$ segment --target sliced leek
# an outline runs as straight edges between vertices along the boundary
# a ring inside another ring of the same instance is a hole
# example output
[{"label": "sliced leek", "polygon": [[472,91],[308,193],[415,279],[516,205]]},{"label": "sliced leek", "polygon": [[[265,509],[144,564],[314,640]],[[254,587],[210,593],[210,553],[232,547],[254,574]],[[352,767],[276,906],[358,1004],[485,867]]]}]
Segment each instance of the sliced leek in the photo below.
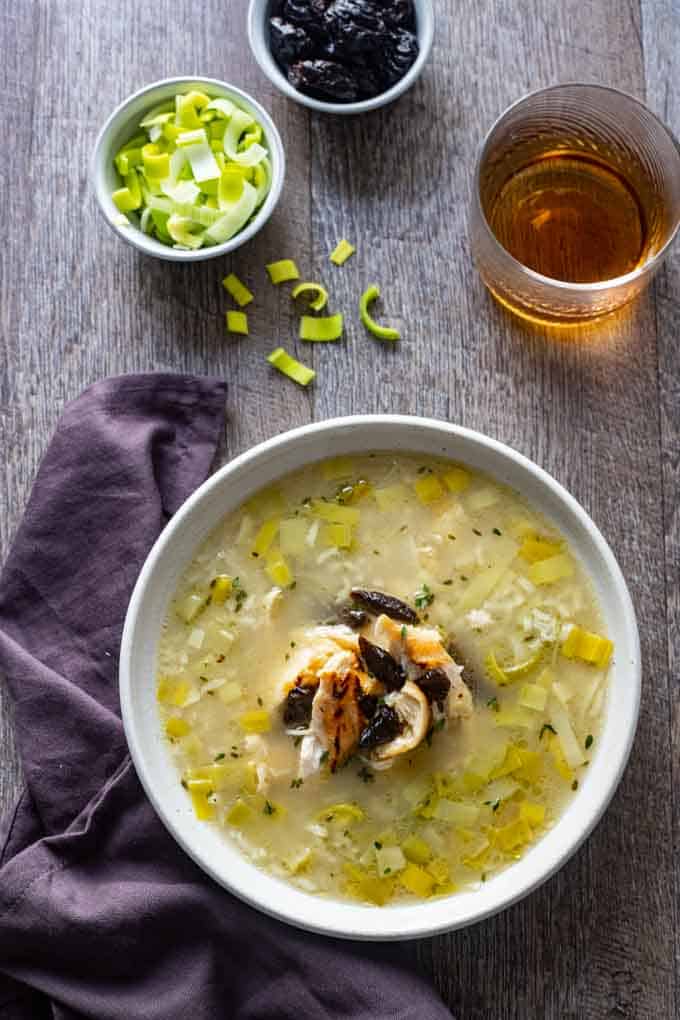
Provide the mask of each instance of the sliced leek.
[{"label": "sliced leek", "polygon": [[246,314],[242,312],[230,310],[226,312],[226,323],[228,332],[233,334],[248,335],[248,322]]},{"label": "sliced leek", "polygon": [[308,307],[312,310],[318,312],[323,310],[328,300],[328,292],[322,285],[314,282],[305,282],[298,284],[292,291],[290,296],[294,299],[300,297],[311,298],[308,303]]},{"label": "sliced leek", "polygon": [[343,265],[354,253],[357,249],[352,244],[345,239],[342,239],[338,244],[330,256],[330,261],[339,266]]},{"label": "sliced leek", "polygon": [[393,341],[400,339],[400,335],[399,331],[393,328],[380,326],[371,316],[368,309],[371,303],[380,297],[380,291],[378,285],[372,284],[365,290],[360,299],[359,307],[361,320],[365,327],[378,339]]},{"label": "sliced leek", "polygon": [[229,99],[220,96],[212,98],[195,87],[149,109],[139,124],[141,131],[129,139],[114,156],[114,164],[122,185],[113,191],[112,198],[120,216],[136,213],[128,222],[165,244],[191,250],[225,242],[242,230],[265,201],[271,188],[272,171],[262,127],[252,116]]},{"label": "sliced leek", "polygon": [[289,259],[284,259],[266,265],[266,269],[272,283],[277,285],[294,280],[298,280],[300,276],[298,269],[294,261]]},{"label": "sliced leek", "polygon": [[306,386],[315,378],[315,371],[301,363],[288,354],[284,349],[279,347],[270,354],[267,359],[270,364],[287,377],[301,385]]},{"label": "sliced leek", "polygon": [[235,274],[232,273],[223,279],[222,284],[223,286],[240,307],[244,307],[253,301],[253,295],[249,290],[238,278]]},{"label": "sliced leek", "polygon": [[302,316],[300,322],[300,339],[307,341],[326,342],[337,340],[341,338],[343,331],[343,315],[339,313],[334,315],[325,317]]}]

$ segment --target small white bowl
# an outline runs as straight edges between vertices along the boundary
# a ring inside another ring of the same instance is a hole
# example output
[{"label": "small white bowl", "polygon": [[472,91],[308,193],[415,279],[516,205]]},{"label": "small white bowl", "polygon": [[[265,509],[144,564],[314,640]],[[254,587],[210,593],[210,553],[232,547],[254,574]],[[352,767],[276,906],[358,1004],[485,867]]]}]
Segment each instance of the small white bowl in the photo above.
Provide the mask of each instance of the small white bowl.
[{"label": "small white bowl", "polygon": [[370,99],[349,103],[337,103],[322,101],[307,95],[296,89],[290,84],[271,53],[268,26],[271,0],[251,0],[248,15],[248,37],[253,54],[262,71],[277,88],[295,101],[316,111],[344,115],[364,113],[391,103],[409,89],[420,75],[431,52],[434,33],[434,14],[432,0],[414,0],[416,19],[416,33],[419,43],[419,55],[404,77],[388,90]]},{"label": "small white bowl", "polygon": [[[109,226],[124,240],[143,252],[165,260],[177,262],[197,262],[222,256],[238,248],[255,235],[269,219],[280,197],[285,175],[285,154],[280,136],[270,116],[258,102],[237,87],[216,79],[187,76],[163,79],[141,89],[122,102],[109,117],[98,135],[93,154],[91,171],[95,194],[100,208]],[[240,232],[224,243],[189,251],[176,249],[142,232],[134,218],[134,214],[129,214],[130,224],[120,225],[120,214],[111,197],[114,190],[120,187],[120,179],[115,169],[114,158],[120,147],[139,131],[139,122],[151,108],[191,88],[199,89],[213,98],[227,98],[252,115],[262,127],[272,169],[272,179],[269,193],[252,221]]]},{"label": "small white bowl", "polygon": [[[124,627],[120,658],[120,692],[123,721],[132,758],[147,794],[166,827],[184,849],[215,880],[255,908],[301,928],[340,937],[373,940],[417,938],[464,927],[510,906],[541,884],[568,860],[596,825],[620,781],[635,734],[640,696],[640,648],[635,614],[627,586],[609,546],[583,508],[547,473],[514,450],[484,435],[443,422],[413,417],[380,415],[341,418],[299,428],[262,443],[219,470],[190,497],[165,528],[145,562],[132,596]],[[160,725],[155,680],[158,644],[167,605],[180,576],[199,545],[223,517],[261,488],[290,472],[327,457],[384,450],[443,456],[472,466],[520,492],[530,504],[559,527],[589,577],[603,613],[606,630],[616,646],[602,731],[579,790],[557,822],[521,859],[476,889],[421,903],[378,908],[312,896],[256,868],[216,828],[197,821],[181,785]]]}]

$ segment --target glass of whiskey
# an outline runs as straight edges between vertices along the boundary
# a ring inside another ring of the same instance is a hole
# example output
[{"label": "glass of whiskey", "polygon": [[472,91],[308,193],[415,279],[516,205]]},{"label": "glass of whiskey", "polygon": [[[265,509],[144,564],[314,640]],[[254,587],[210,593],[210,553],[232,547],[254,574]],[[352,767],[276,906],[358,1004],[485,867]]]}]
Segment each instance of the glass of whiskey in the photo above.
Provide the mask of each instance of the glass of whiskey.
[{"label": "glass of whiskey", "polygon": [[473,254],[484,283],[501,304],[528,320],[556,325],[578,324],[605,316],[637,297],[659,267],[680,225],[680,147],[671,133],[651,111],[633,97],[607,86],[575,83],[553,86],[526,96],[507,109],[490,129],[477,160],[470,214],[470,237]]}]

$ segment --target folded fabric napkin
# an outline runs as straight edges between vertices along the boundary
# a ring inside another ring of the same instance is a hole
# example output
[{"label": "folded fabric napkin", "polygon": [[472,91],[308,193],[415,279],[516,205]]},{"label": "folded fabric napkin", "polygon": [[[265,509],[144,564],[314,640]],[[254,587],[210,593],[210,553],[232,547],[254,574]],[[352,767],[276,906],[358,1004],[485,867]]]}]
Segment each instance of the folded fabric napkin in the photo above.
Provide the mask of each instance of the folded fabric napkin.
[{"label": "folded fabric napkin", "polygon": [[128,756],[117,700],[117,655],[126,605],[143,560],[167,519],[209,471],[224,418],[224,384],[218,380],[166,375],[141,375],[102,381],[67,407],[41,466],[25,516],[0,579],[0,671],[7,677],[26,788],[0,842],[0,1019],[5,1020],[137,1020],[335,1018],[439,1020],[451,1016],[433,991],[414,971],[410,947],[343,942],[305,934],[259,914],[213,883],[175,844],[147,802]]}]

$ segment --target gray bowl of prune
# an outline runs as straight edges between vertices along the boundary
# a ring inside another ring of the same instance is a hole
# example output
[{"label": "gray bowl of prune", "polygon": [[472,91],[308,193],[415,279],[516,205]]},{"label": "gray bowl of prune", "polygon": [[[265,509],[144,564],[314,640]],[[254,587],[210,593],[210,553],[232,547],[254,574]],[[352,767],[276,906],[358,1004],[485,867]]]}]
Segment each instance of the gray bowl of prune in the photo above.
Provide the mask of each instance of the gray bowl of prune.
[{"label": "gray bowl of prune", "polygon": [[278,89],[297,102],[320,112],[350,114],[366,112],[392,102],[404,93],[419,77],[431,51],[434,31],[433,0],[251,0],[248,18],[248,33],[251,49],[263,72]]}]

